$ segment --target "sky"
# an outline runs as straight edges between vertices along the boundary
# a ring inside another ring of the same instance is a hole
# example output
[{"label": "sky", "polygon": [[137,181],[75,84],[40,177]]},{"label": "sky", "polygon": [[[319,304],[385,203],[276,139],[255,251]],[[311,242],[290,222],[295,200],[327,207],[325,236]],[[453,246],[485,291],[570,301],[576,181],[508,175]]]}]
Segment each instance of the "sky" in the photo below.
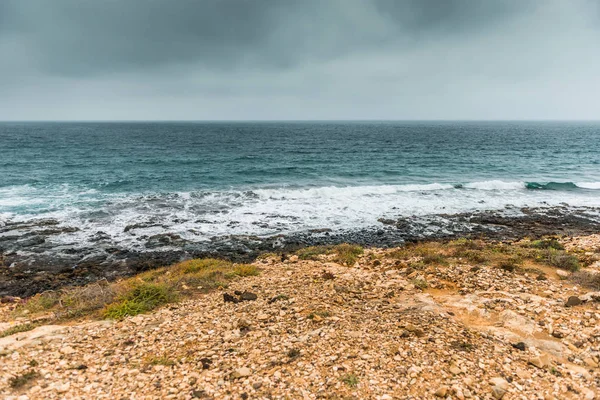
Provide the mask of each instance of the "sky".
[{"label": "sky", "polygon": [[321,120],[372,119],[397,120],[600,119],[600,0],[125,0],[0,0],[0,120]]}]

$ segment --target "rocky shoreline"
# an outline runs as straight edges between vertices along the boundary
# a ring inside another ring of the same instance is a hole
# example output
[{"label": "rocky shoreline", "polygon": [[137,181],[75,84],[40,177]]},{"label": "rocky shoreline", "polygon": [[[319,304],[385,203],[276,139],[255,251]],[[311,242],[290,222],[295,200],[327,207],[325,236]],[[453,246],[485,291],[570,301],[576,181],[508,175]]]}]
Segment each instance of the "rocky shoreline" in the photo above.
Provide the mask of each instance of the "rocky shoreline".
[{"label": "rocky shoreline", "polygon": [[[600,208],[571,207],[565,205],[556,207],[522,208],[508,208],[504,210],[454,214],[440,214],[379,220],[380,226],[349,231],[332,231],[326,228],[302,233],[266,237],[248,236],[231,236],[215,237],[208,241],[197,242],[186,240],[174,233],[167,232],[150,236],[141,235],[136,239],[143,245],[134,248],[115,242],[107,233],[99,232],[92,234],[87,244],[57,244],[52,238],[79,231],[77,227],[63,224],[56,220],[48,219],[23,222],[0,221],[0,296],[17,296],[24,297],[66,285],[80,285],[103,279],[111,280],[161,266],[168,265],[184,259],[210,256],[240,262],[248,262],[265,252],[290,252],[306,246],[343,243],[348,242],[370,247],[390,247],[423,240],[446,240],[459,237],[483,237],[494,240],[515,240],[525,237],[540,237],[550,235],[585,235],[600,231]],[[126,230],[132,232],[141,227],[128,226]]]}]

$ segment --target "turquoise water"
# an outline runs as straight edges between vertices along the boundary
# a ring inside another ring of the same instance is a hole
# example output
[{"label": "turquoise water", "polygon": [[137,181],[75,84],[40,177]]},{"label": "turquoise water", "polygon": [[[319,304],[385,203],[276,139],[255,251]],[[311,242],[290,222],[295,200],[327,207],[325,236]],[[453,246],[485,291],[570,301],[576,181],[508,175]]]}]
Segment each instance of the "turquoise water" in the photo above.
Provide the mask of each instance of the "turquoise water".
[{"label": "turquoise water", "polygon": [[[318,228],[347,229],[378,224],[377,218],[503,208],[507,205],[524,206],[567,204],[575,206],[600,206],[600,123],[526,122],[304,122],[166,123],[0,123],[0,223],[38,218],[54,218],[82,228],[75,239],[83,240],[100,231],[125,241],[140,233],[172,232],[202,240],[218,235],[235,234],[267,235]],[[125,231],[126,226],[142,223],[148,227]]]}]

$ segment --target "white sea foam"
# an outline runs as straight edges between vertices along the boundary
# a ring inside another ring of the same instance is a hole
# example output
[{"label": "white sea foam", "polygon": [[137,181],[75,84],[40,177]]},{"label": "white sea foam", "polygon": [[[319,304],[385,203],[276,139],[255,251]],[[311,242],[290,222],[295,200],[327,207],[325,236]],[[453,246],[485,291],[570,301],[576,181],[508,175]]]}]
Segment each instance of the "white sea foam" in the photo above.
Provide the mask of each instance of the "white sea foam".
[{"label": "white sea foam", "polygon": [[[160,194],[102,194],[76,188],[63,188],[53,191],[36,191],[31,188],[1,189],[0,194],[0,219],[23,220],[34,218],[55,218],[67,225],[78,227],[81,231],[54,236],[51,240],[72,245],[89,245],[89,239],[99,231],[106,233],[116,241],[134,247],[143,247],[142,236],[170,232],[192,240],[209,240],[214,236],[237,234],[266,235],[295,232],[319,228],[348,229],[379,225],[378,219],[417,215],[466,212],[476,210],[501,209],[510,204],[517,207],[528,206],[555,205],[565,202],[575,206],[600,206],[600,199],[591,191],[558,191],[526,190],[523,182],[485,181],[466,184],[461,189],[445,183],[399,185],[293,188],[266,188],[239,190],[203,191]],[[143,227],[125,229],[135,224]]]},{"label": "white sea foam", "polygon": [[487,190],[508,190],[525,189],[526,185],[525,182],[509,182],[498,180],[492,180],[490,181],[485,181],[468,183],[463,186],[466,188],[472,189]]},{"label": "white sea foam", "polygon": [[576,185],[581,188],[588,189],[600,189],[600,182],[576,182]]}]

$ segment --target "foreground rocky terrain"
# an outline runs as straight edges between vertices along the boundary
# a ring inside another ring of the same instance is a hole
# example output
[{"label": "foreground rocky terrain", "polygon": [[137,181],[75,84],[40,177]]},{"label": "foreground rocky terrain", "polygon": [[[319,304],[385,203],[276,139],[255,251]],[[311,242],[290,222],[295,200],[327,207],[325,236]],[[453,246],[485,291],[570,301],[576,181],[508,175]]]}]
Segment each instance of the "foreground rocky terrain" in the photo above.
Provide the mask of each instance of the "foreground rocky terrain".
[{"label": "foreground rocky terrain", "polygon": [[[493,254],[512,251],[512,244],[501,244],[492,251],[472,241],[455,242],[451,247],[428,243],[408,250],[368,249],[348,266],[331,254],[271,255],[254,262],[261,274],[232,280],[228,286],[144,314],[117,320],[84,320],[54,325],[42,325],[32,330],[0,338],[0,395],[7,399],[193,399],[438,399],[600,399],[600,294],[593,281],[600,270],[600,235],[561,240],[566,250],[588,260],[584,269],[586,281],[574,279],[572,272],[529,260],[497,264]],[[1,313],[0,331],[35,318],[26,315],[15,322],[14,303],[7,303]]]}]

